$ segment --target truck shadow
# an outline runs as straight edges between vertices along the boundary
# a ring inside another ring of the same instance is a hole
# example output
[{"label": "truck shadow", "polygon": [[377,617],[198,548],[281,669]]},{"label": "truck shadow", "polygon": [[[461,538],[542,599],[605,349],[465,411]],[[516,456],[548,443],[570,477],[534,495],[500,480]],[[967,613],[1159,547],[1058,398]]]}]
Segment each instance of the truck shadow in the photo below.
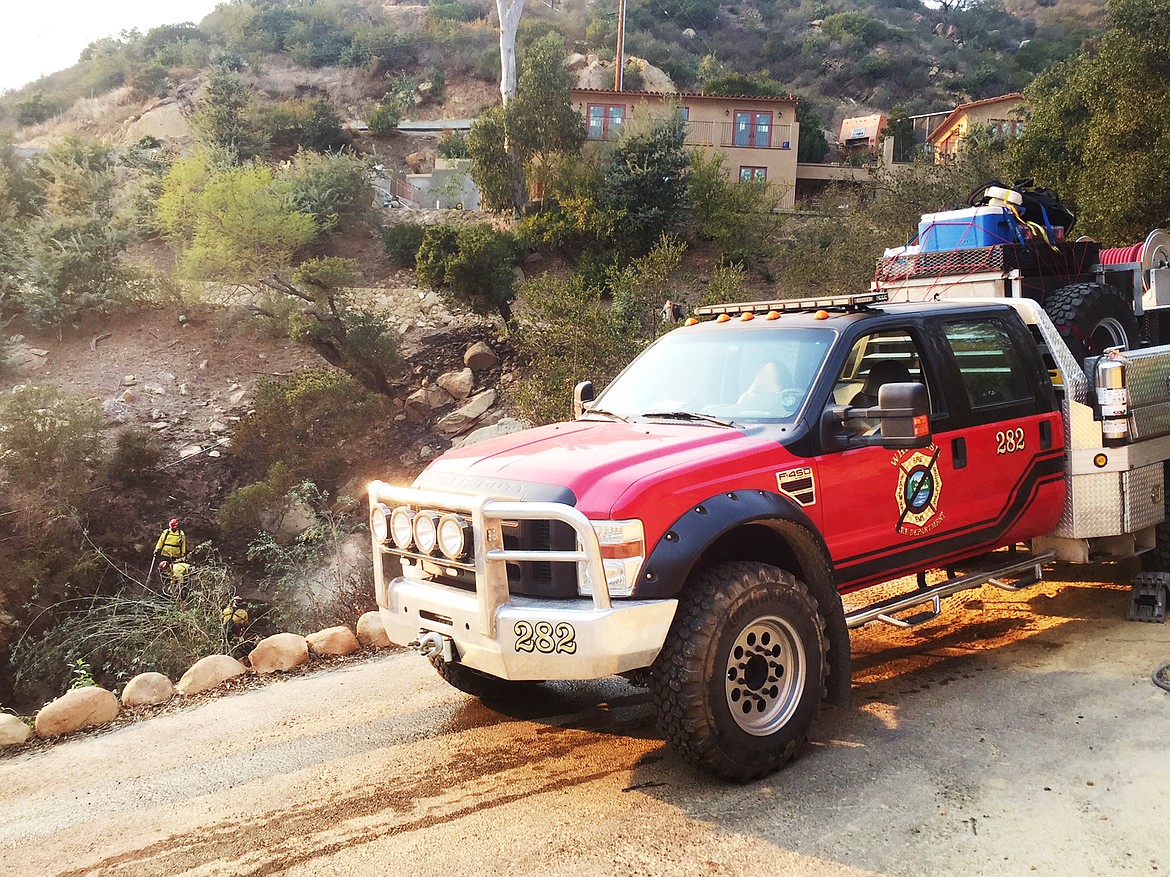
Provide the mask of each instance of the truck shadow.
[{"label": "truck shadow", "polygon": [[[1128,587],[1047,583],[1027,593],[999,596],[990,587],[975,592],[951,616],[910,631],[878,626],[854,632],[853,706],[823,710],[800,757],[778,773],[738,788],[697,772],[668,750],[644,758],[629,786],[674,806],[726,836],[747,836],[760,852],[760,862],[805,857],[810,872],[883,874],[972,873],[971,862],[1001,862],[995,873],[1102,873],[1086,862],[1104,863],[1110,844],[1126,844],[1158,830],[1155,816],[1127,814],[1125,801],[1096,792],[1093,778],[1130,774],[1137,727],[1153,720],[1142,681],[1152,654],[1165,651],[1164,628],[1127,623]],[[941,868],[949,842],[980,854]],[[1087,845],[1088,860],[1077,865],[1060,858],[1059,849]],[[746,804],[729,810],[724,803],[731,787]],[[1105,836],[1120,825],[1126,824],[1123,839]],[[1020,832],[1019,819],[1033,827]]]}]

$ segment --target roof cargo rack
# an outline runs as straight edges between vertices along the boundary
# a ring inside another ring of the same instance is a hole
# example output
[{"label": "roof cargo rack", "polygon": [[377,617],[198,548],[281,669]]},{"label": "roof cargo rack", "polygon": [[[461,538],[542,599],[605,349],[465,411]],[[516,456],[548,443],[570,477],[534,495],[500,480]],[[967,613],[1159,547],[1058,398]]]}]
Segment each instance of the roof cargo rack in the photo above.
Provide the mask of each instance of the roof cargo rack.
[{"label": "roof cargo rack", "polygon": [[703,306],[695,308],[694,312],[696,316],[738,315],[747,313],[765,314],[771,311],[782,312],[804,312],[820,310],[853,311],[865,310],[874,305],[888,301],[888,293],[883,291],[856,294],[799,299],[788,299]]}]

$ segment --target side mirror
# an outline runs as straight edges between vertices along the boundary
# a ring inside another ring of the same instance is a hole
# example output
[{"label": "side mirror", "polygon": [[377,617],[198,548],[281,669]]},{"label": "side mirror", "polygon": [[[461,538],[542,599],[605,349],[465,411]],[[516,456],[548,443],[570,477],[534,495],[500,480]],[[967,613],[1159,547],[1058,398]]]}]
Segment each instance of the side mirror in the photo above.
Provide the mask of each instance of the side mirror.
[{"label": "side mirror", "polygon": [[574,419],[582,417],[587,406],[595,400],[594,384],[590,381],[582,381],[577,384],[574,389],[573,410]]},{"label": "side mirror", "polygon": [[[822,434],[825,447],[849,448],[867,446],[878,446],[894,449],[921,448],[929,446],[932,440],[929,418],[929,397],[924,384],[907,382],[885,384],[879,388],[877,407],[866,408],[833,406],[825,410],[822,422]],[[877,424],[877,429],[860,435],[850,421]]]},{"label": "side mirror", "polygon": [[879,388],[877,414],[880,424],[881,445],[890,448],[926,448],[931,442],[929,415],[929,400],[926,387],[919,383],[890,383]]}]

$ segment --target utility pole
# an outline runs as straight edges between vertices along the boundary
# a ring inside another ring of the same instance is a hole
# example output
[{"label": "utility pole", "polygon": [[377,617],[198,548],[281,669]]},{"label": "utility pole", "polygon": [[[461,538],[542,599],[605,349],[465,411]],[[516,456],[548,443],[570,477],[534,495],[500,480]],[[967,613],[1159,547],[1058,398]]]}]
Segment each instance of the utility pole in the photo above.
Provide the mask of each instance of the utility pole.
[{"label": "utility pole", "polygon": [[615,91],[619,92],[623,91],[624,67],[624,48],[625,14],[626,0],[618,0],[617,43],[615,61]]}]

